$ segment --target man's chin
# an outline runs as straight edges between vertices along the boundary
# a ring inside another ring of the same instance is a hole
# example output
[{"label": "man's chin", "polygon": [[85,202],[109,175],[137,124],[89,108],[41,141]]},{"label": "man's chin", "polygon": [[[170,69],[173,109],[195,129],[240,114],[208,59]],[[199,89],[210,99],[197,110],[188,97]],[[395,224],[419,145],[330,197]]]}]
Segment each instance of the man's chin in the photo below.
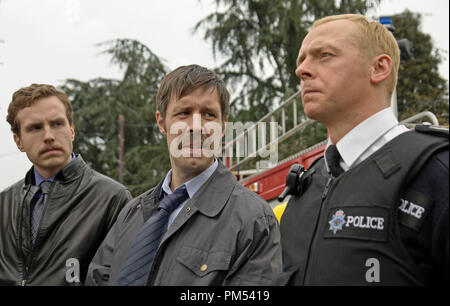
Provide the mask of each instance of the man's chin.
[{"label": "man's chin", "polygon": [[202,155],[200,157],[196,157],[191,155],[192,156],[186,157],[182,156],[178,158],[173,158],[172,156],[172,167],[174,163],[178,168],[182,169],[182,171],[190,172],[192,170],[196,172],[201,172],[209,167],[214,161],[214,156],[212,157],[206,157]]},{"label": "man's chin", "polygon": [[175,154],[176,158],[192,158],[209,159],[214,158],[215,154],[214,150],[210,149],[200,148],[182,148]]},{"label": "man's chin", "polygon": [[48,157],[40,161],[39,163],[43,168],[56,169],[61,169],[71,161],[71,158],[67,158],[64,156],[48,156]]}]

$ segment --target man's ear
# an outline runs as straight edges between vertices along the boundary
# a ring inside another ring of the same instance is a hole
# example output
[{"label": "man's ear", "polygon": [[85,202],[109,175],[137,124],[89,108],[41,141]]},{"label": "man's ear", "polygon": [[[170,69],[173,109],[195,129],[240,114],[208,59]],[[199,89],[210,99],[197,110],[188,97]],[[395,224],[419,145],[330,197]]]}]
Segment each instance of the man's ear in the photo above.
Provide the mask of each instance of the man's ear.
[{"label": "man's ear", "polygon": [[158,125],[159,129],[162,134],[166,136],[167,134],[165,128],[164,119],[159,111],[156,111],[155,117],[156,115],[156,121]]},{"label": "man's ear", "polygon": [[378,84],[389,78],[391,74],[392,68],[392,60],[389,56],[385,54],[381,54],[373,59],[371,69],[371,82],[375,84]]},{"label": "man's ear", "polygon": [[20,136],[15,133],[14,132],[13,137],[15,142],[18,148],[21,152],[25,152],[24,151],[21,139],[20,140]]},{"label": "man's ear", "polygon": [[222,137],[224,137],[226,130],[226,125],[228,122],[228,117],[226,117],[223,122],[222,133]]},{"label": "man's ear", "polygon": [[72,123],[70,128],[71,130],[72,135],[71,137],[72,143],[74,141],[75,135],[75,131],[74,124]]}]

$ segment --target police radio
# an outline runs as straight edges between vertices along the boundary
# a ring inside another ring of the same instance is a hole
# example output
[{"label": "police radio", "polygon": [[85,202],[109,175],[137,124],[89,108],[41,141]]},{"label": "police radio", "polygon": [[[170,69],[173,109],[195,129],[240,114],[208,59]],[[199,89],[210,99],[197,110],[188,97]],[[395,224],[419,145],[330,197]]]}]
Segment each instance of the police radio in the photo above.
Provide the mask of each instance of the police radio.
[{"label": "police radio", "polygon": [[293,164],[290,169],[287,175],[286,180],[285,188],[281,195],[277,198],[279,202],[283,201],[287,195],[294,195],[300,192],[301,186],[300,182],[302,177],[306,171],[305,170],[303,165],[299,164]]}]

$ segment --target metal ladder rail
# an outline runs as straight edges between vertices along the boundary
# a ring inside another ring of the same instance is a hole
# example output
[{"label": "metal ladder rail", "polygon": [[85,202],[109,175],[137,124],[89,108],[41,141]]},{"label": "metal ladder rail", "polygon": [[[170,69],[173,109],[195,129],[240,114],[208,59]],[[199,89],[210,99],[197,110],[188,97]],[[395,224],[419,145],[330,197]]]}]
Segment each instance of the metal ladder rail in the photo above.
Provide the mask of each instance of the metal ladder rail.
[{"label": "metal ladder rail", "polygon": [[[422,118],[428,118],[433,126],[440,127],[439,122],[435,114],[429,111],[425,111],[420,113],[419,113],[403,120],[399,124],[405,125],[409,128],[413,128],[417,123],[413,123]],[[309,152],[327,143],[327,139],[320,142],[299,152],[288,157],[283,160],[278,162],[274,167],[274,168]],[[245,181],[256,177],[272,169],[265,169],[260,171],[245,178],[240,179],[239,182],[241,183]],[[310,119],[307,121],[311,121]]]},{"label": "metal ladder rail", "polygon": [[[298,115],[296,99],[300,96],[301,91],[299,90],[285,101],[280,104],[277,108],[266,115],[253,125],[235,138],[230,142],[226,143],[224,149],[224,156],[230,157],[230,165],[229,169],[233,170],[255,158],[257,154],[283,141],[296,132],[304,128],[315,121],[307,119],[298,124]],[[281,134],[273,141],[260,148],[256,151],[249,154],[247,144],[248,146],[248,136],[250,133],[254,133],[260,123],[275,122],[275,116],[281,114]],[[287,120],[286,115],[286,110],[292,105],[293,109],[293,127],[286,132],[286,124]],[[232,151],[236,144],[239,150],[242,139],[244,143],[244,157],[241,161],[241,157],[237,154],[235,163],[233,163],[233,156]]]},{"label": "metal ladder rail", "polygon": [[[224,152],[229,152],[226,156],[230,157],[230,170],[234,170],[245,164],[256,157],[261,152],[270,148],[274,145],[282,142],[289,137],[300,130],[315,122],[315,120],[307,119],[298,124],[298,118],[296,98],[300,96],[301,90],[299,90],[285,101],[280,104],[277,108],[266,115],[253,125],[235,138],[230,142],[225,144]],[[275,116],[279,114],[281,112],[281,134],[273,141],[254,152],[249,153],[247,145],[248,143],[248,135],[257,129],[259,123],[270,122],[275,122]],[[403,124],[410,125],[418,120],[422,118],[428,118],[433,126],[440,126],[436,115],[429,111],[424,111],[399,122],[399,124]],[[236,156],[237,161],[233,164],[233,154],[231,153],[235,144],[238,149],[242,138],[244,141],[244,156],[248,156],[241,160],[240,156]],[[286,132],[286,111],[291,104],[293,108],[293,127]]]},{"label": "metal ladder rail", "polygon": [[419,113],[399,122],[399,124],[405,124],[412,123],[422,118],[426,118],[430,119],[432,125],[435,126],[439,126],[439,123],[437,118],[435,114],[429,111],[426,111]]}]

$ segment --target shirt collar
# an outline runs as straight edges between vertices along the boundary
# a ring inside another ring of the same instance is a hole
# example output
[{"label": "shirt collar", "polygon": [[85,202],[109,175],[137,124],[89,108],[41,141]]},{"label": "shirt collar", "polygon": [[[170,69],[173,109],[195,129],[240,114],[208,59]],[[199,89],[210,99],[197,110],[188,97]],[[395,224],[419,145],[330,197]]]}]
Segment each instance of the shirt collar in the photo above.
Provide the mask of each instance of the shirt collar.
[{"label": "shirt collar", "polygon": [[37,171],[34,167],[35,182],[35,186],[40,186],[40,184],[44,181],[48,181],[53,182],[53,181],[55,177],[55,176],[52,177],[47,179],[47,178],[42,177]]},{"label": "shirt collar", "polygon": [[[186,188],[189,196],[189,198],[193,198],[195,194],[200,188],[209,178],[213,174],[216,169],[218,165],[217,158],[213,164],[198,175],[185,183]],[[160,193],[160,199],[163,191],[167,194],[171,194],[173,193],[170,187],[172,171],[172,168],[165,177]]]},{"label": "shirt collar", "polygon": [[[388,107],[373,115],[359,124],[344,136],[336,145],[336,146],[345,164],[349,169],[359,157],[374,143],[381,137],[398,124],[398,121],[390,107]],[[328,140],[327,148],[331,143],[330,138]]]},{"label": "shirt collar", "polygon": [[[35,186],[40,186],[40,184],[44,181],[48,181],[53,182],[55,178],[56,175],[52,177],[47,179],[41,176],[33,166],[35,178]],[[72,156],[71,161],[76,158],[76,156],[72,151]]]}]

